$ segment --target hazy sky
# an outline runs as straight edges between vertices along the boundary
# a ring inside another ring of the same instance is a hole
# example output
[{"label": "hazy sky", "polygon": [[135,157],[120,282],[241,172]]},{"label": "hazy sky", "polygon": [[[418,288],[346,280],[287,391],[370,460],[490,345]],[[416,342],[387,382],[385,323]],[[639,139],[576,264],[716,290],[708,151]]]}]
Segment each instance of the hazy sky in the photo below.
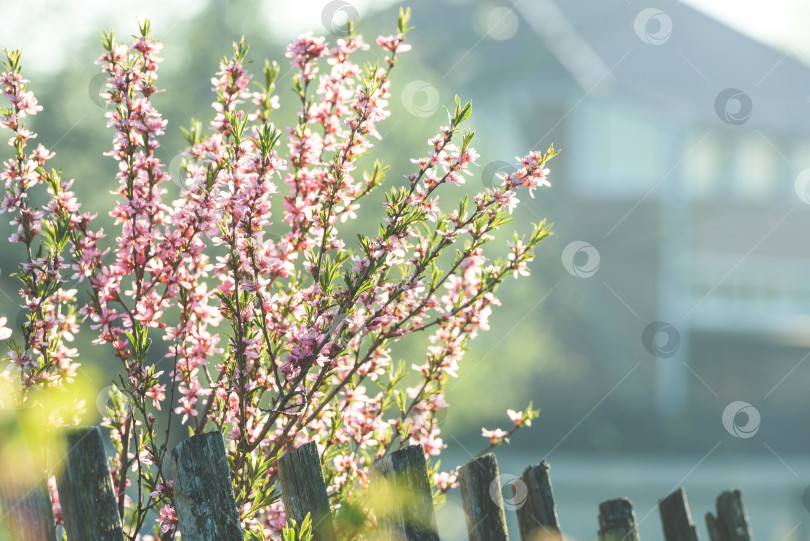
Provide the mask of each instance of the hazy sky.
[{"label": "hazy sky", "polygon": [[718,19],[742,32],[793,54],[810,63],[810,33],[807,28],[810,21],[810,2],[803,0],[681,0],[681,1]]},{"label": "hazy sky", "polygon": [[[136,32],[134,17],[151,17],[157,35],[166,36],[177,23],[197,12],[206,3],[199,0],[141,0],[134,2],[100,0],[0,0],[0,11],[4,16],[4,23],[0,32],[0,47],[24,49],[28,72],[50,71],[65,62],[71,62],[72,48],[79,42],[100,34],[100,29],[115,27],[124,35]],[[801,0],[681,0],[762,41],[774,45],[810,62],[810,34],[807,30],[807,23],[810,19],[810,1]],[[288,37],[305,29],[322,29],[321,13],[330,0],[266,0],[261,18],[274,32]],[[361,15],[369,6],[391,4],[394,0],[347,0]],[[246,23],[235,18],[224,23],[238,27]],[[457,4],[470,0],[447,0]],[[6,21],[18,22],[9,25]]]}]

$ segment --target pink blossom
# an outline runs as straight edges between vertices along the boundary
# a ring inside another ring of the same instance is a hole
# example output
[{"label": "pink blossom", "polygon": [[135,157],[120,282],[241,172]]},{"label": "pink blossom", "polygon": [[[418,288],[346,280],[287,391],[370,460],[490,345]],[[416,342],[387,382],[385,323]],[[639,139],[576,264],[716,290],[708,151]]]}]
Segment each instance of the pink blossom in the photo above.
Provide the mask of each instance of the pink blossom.
[{"label": "pink blossom", "polygon": [[[514,410],[508,409],[507,414],[509,418],[514,424],[516,427],[520,426],[524,424],[523,417],[524,417],[523,412],[517,412]],[[530,426],[531,422],[530,420],[525,423],[528,426]]]},{"label": "pink blossom", "polygon": [[0,317],[0,340],[5,340],[11,337],[12,331],[5,326],[7,322],[7,318],[3,316],[4,317]]},{"label": "pink blossom", "polygon": [[482,428],[482,437],[489,439],[490,445],[496,445],[502,441],[508,434],[508,432],[502,429],[498,428],[491,430],[485,429],[487,428]]},{"label": "pink blossom", "polygon": [[458,475],[454,472],[436,472],[433,477],[433,484],[443,492],[447,492],[450,488],[454,488],[458,486]]},{"label": "pink blossom", "polygon": [[159,514],[158,521],[160,524],[161,533],[165,533],[176,528],[178,521],[176,514],[176,512],[172,506],[167,504],[160,509]]}]

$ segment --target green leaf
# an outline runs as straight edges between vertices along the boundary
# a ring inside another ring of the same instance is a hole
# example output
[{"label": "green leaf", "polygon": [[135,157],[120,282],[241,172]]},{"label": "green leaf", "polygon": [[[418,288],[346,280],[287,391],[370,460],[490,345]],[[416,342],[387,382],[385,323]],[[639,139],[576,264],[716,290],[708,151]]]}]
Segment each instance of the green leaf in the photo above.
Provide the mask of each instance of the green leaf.
[{"label": "green leaf", "polygon": [[201,142],[202,124],[198,119],[191,117],[189,128],[180,127],[185,139],[190,146],[192,146],[200,142]]},{"label": "green leaf", "polygon": [[290,519],[287,526],[282,531],[281,537],[283,541],[311,541],[313,538],[311,517],[309,513],[305,516],[300,527],[297,527],[295,519]]},{"label": "green leaf", "polygon": [[404,414],[406,412],[405,395],[402,389],[395,389],[394,393],[394,397],[395,401],[400,413]]},{"label": "green leaf", "polygon": [[407,26],[411,16],[411,11],[410,7],[404,9],[400,6],[398,21],[398,32],[401,34],[405,34],[414,28],[412,27]]}]

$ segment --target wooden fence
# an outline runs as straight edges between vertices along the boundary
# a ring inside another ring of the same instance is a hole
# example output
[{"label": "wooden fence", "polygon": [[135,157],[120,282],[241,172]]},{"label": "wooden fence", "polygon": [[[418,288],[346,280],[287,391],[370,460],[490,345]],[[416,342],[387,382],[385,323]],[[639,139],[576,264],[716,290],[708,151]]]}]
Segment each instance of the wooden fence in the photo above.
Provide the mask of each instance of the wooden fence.
[{"label": "wooden fence", "polygon": [[[184,541],[242,541],[243,537],[233,492],[223,439],[220,432],[210,432],[183,440],[170,454],[179,529]],[[99,427],[70,429],[67,433],[68,452],[56,482],[68,540],[123,541],[123,532]],[[391,453],[371,465],[370,491],[382,538],[399,541],[439,541],[426,462],[421,446],[410,446]],[[310,443],[284,455],[279,462],[279,479],[287,516],[300,523],[308,513],[311,517],[315,541],[332,541],[338,537],[329,503],[316,444]],[[469,541],[508,541],[502,485],[495,456],[490,454],[473,459],[459,469],[459,481]],[[513,478],[507,507],[515,509],[521,541],[562,541],[562,537],[546,461],[526,469],[519,480]],[[24,491],[12,488],[10,472],[0,472],[0,508],[5,509],[0,533],[15,541],[56,540],[47,486],[42,482]],[[724,492],[717,498],[715,514],[705,514],[710,541],[747,541],[753,539],[739,489]],[[620,498],[600,503],[598,511],[598,541],[639,541],[637,522],[630,500]],[[680,488],[658,502],[665,541],[698,541],[684,489]]]}]

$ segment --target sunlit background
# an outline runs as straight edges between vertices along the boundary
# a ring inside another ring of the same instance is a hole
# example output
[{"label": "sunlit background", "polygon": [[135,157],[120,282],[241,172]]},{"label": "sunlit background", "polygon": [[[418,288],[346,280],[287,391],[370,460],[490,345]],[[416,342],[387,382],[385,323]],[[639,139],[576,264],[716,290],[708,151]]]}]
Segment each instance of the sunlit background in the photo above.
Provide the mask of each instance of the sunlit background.
[{"label": "sunlit background", "polygon": [[[408,170],[409,158],[421,155],[456,93],[473,102],[480,175],[469,181],[468,192],[477,193],[519,155],[554,144],[564,150],[552,163],[551,185],[516,212],[516,230],[547,216],[554,224],[555,236],[541,245],[529,279],[508,282],[501,290],[502,305],[468,354],[458,379],[449,385],[450,410],[443,425],[447,465],[460,465],[485,446],[479,428],[507,425],[506,408],[522,408],[530,400],[543,411],[535,423],[498,452],[502,473],[519,475],[525,466],[548,459],[563,531],[575,539],[595,539],[598,502],[625,495],[634,501],[642,538],[661,539],[656,501],[683,484],[702,538],[707,538],[703,518],[722,489],[742,487],[754,534],[760,539],[810,540],[810,403],[807,390],[810,370],[810,254],[810,4],[801,0],[710,0],[643,2],[636,0],[414,0],[412,51],[403,57],[393,78],[392,117],[383,127],[382,153],[397,175]],[[194,1],[122,3],[0,0],[0,47],[23,48],[25,69],[46,111],[34,126],[89,208],[109,209],[115,164],[100,154],[110,146],[99,93],[104,85],[96,67],[101,29],[116,28],[121,36],[136,32],[136,18],[151,17],[154,32],[165,44],[157,105],[170,122],[161,157],[179,172],[180,127],[213,101],[209,80],[234,39],[245,34],[257,70],[266,56],[285,66],[284,43],[303,30],[333,36],[346,17],[357,18],[367,39],[392,32],[399,3],[384,1]],[[12,321],[18,312],[13,278],[16,251],[3,246],[0,309]],[[442,539],[463,539],[466,533],[457,496],[440,513]],[[87,341],[80,345],[86,362],[98,364],[111,377],[119,366]],[[370,230],[376,218],[369,216],[359,224]]]}]

